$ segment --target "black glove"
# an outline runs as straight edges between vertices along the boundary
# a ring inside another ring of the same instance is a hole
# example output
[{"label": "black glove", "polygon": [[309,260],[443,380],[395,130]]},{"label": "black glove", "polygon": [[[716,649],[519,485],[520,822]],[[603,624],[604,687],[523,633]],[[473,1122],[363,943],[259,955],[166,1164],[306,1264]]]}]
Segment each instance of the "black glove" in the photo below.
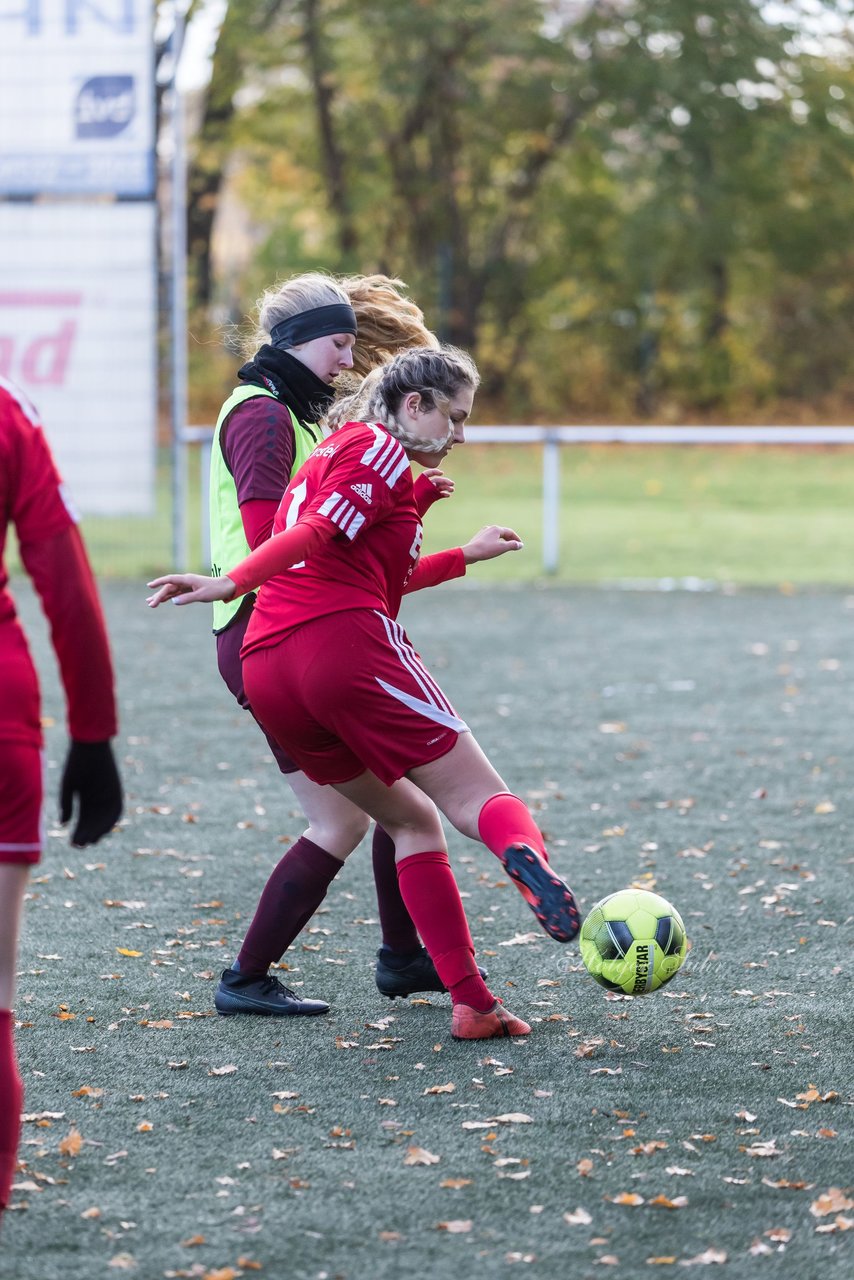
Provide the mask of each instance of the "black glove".
[{"label": "black glove", "polygon": [[77,800],[77,822],[71,838],[72,845],[80,847],[95,843],[112,829],[122,813],[123,801],[122,787],[110,742],[84,743],[72,740],[66,758],[60,788],[60,821],[64,824],[71,820],[75,799]]}]

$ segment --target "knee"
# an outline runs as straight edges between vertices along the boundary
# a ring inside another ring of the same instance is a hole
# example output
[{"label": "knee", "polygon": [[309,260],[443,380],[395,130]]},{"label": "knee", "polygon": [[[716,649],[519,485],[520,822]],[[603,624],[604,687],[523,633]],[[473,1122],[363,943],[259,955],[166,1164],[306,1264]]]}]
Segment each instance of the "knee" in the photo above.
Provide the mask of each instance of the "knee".
[{"label": "knee", "polygon": [[339,816],[335,821],[312,819],[306,834],[312,841],[336,857],[343,860],[361,843],[367,833],[371,818],[356,809],[351,813]]}]

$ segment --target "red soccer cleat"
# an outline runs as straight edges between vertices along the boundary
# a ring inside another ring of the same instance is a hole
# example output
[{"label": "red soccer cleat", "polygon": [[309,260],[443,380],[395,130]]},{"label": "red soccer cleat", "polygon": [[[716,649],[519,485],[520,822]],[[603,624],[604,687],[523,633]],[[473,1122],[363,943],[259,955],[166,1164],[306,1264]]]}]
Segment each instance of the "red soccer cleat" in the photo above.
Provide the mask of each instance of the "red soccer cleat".
[{"label": "red soccer cleat", "polygon": [[454,1004],[452,1020],[452,1038],[459,1040],[476,1040],[500,1037],[512,1037],[528,1035],[531,1030],[530,1025],[515,1016],[503,1007],[500,1001],[496,1001],[492,1009],[486,1012],[480,1012],[464,1004]]}]

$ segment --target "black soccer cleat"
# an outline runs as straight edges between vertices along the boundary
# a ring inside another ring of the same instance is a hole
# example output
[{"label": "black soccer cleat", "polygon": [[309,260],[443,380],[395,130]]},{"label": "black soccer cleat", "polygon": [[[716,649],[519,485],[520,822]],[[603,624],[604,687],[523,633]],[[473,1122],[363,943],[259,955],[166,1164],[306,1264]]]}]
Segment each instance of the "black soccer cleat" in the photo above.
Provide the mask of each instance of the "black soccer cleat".
[{"label": "black soccer cleat", "polygon": [[223,972],[214,997],[215,1007],[220,1015],[251,1014],[266,1016],[316,1016],[328,1013],[330,1006],[324,1001],[300,998],[290,989],[268,974],[261,978],[246,978],[234,967]]},{"label": "black soccer cleat", "polygon": [[500,857],[505,869],[547,933],[557,941],[565,943],[575,938],[580,928],[580,914],[574,895],[565,882],[534,849],[527,845],[520,843],[509,846]]},{"label": "black soccer cleat", "polygon": [[[447,990],[436,970],[433,961],[424,947],[403,957],[383,945],[377,953],[377,962],[375,972],[376,985],[380,993],[390,998],[405,998],[414,994],[430,992],[443,992]],[[488,976],[486,970],[478,966],[480,975],[484,980]]]}]

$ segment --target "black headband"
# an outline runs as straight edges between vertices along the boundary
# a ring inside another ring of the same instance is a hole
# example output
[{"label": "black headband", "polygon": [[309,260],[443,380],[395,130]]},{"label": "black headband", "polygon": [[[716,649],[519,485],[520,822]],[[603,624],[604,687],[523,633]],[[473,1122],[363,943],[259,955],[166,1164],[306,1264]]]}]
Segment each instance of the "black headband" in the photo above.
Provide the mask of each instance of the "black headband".
[{"label": "black headband", "polygon": [[357,334],[357,324],[354,309],[347,303],[336,303],[315,308],[295,315],[274,325],[270,335],[272,345],[280,349],[287,349],[317,338],[338,333]]}]

